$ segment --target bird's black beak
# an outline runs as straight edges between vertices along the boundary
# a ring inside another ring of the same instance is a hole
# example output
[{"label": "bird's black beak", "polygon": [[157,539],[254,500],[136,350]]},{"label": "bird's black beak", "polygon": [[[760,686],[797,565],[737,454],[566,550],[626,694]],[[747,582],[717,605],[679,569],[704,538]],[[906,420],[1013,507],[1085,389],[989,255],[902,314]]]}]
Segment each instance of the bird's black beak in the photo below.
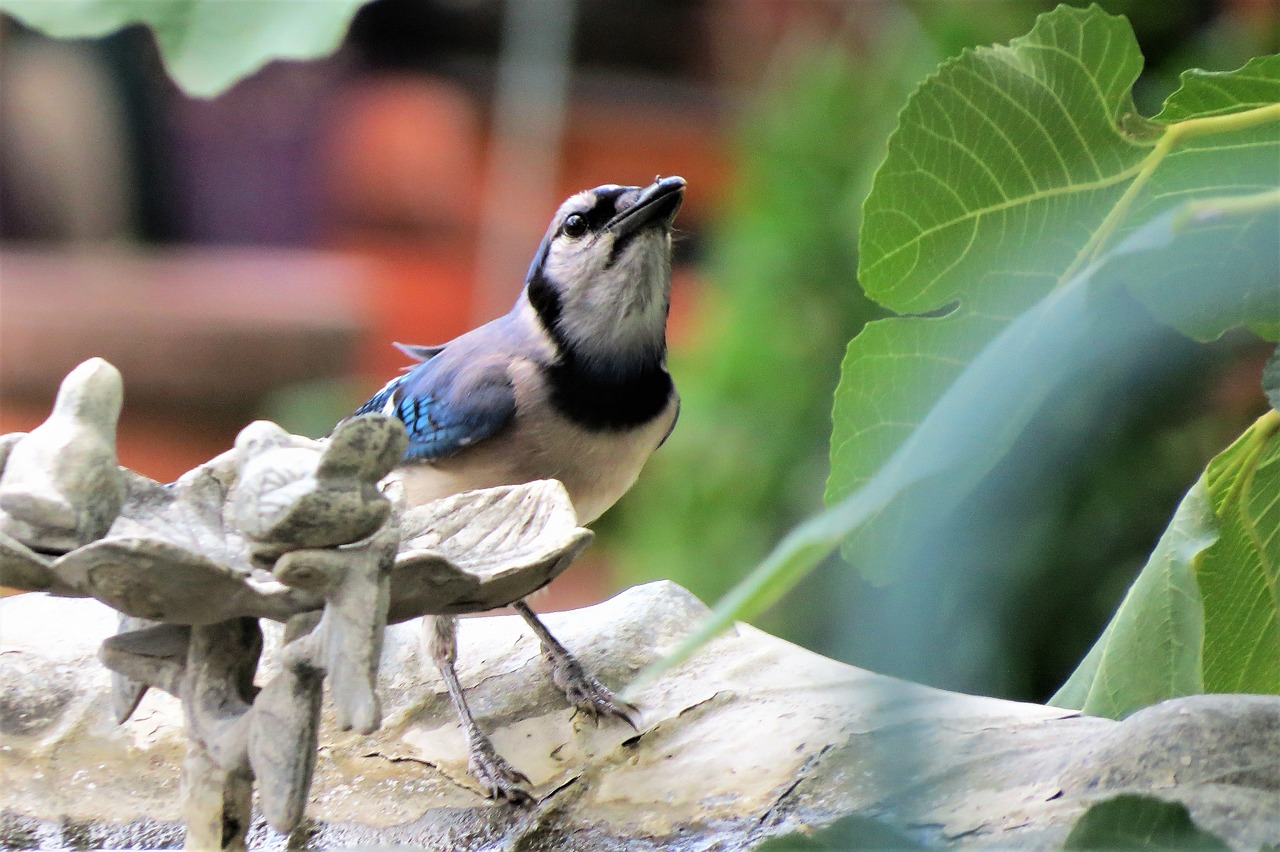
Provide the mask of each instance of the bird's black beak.
[{"label": "bird's black beak", "polygon": [[686,182],[682,177],[672,176],[659,179],[642,190],[639,196],[633,204],[613,217],[606,225],[607,229],[616,233],[618,237],[626,236],[651,223],[659,223],[666,227],[670,226],[682,203]]}]

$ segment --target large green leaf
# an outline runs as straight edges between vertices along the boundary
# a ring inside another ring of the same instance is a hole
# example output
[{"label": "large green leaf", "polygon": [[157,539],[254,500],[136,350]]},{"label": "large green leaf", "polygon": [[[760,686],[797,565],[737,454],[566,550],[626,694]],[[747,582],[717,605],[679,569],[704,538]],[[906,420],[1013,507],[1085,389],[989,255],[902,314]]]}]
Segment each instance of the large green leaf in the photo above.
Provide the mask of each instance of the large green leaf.
[{"label": "large green leaf", "polygon": [[1204,602],[1205,635],[1204,648],[1204,683],[1206,692],[1280,693],[1280,454],[1280,413],[1271,410],[1238,440],[1211,463],[1206,473],[1210,501],[1221,526],[1220,541],[1206,551],[1196,573]]},{"label": "large green leaf", "polygon": [[[1195,254],[1202,250],[1202,229],[1210,226],[1233,250],[1218,256],[1216,268],[1227,285],[1210,295],[1230,300],[1259,286],[1249,273],[1260,268],[1257,259],[1274,250],[1269,234],[1280,233],[1280,196],[1265,195],[1261,206],[1254,197],[1195,202],[1169,211],[1128,236],[1115,249],[1005,325],[974,355],[875,475],[831,507],[794,529],[747,579],[720,601],[710,617],[663,663],[644,674],[631,689],[635,693],[735,619],[751,619],[773,603],[841,543],[851,529],[870,529],[884,536],[882,559],[910,561],[922,533],[949,515],[999,461],[1006,447],[1049,399],[1089,381],[1116,357],[1158,359],[1162,330],[1134,298],[1129,284],[1165,267],[1197,269]],[[1156,685],[1142,695],[1181,694],[1196,687],[1186,679],[1182,658],[1169,663],[1177,689]],[[1125,653],[1152,636],[1149,623],[1122,633],[1140,638]],[[1175,637],[1190,636],[1185,619],[1167,627]],[[927,570],[946,571],[946,564],[935,559],[916,561]],[[1206,220],[1187,214],[1193,206],[1217,211]],[[897,326],[926,328],[931,319],[916,318]],[[1186,288],[1195,285],[1195,278],[1177,281]],[[1120,696],[1109,699],[1118,705],[1131,699]],[[1193,540],[1201,534],[1193,530],[1185,535]],[[1176,538],[1170,546],[1187,550]],[[1088,687],[1077,685],[1082,696]]]},{"label": "large green leaf", "polygon": [[[1182,86],[1169,97],[1155,120],[1166,124],[1163,135],[1119,205],[1111,211],[1096,237],[1094,255],[1101,253],[1106,237],[1126,233],[1187,200],[1232,194],[1252,198],[1241,203],[1272,204],[1268,199],[1280,191],[1280,54],[1254,58],[1237,71],[1217,73],[1194,70],[1182,74]],[[1257,286],[1231,290],[1230,298],[1216,297],[1216,290],[1224,285],[1216,265],[1221,254],[1232,251],[1230,239],[1252,239],[1247,235],[1217,233],[1211,220],[1220,213],[1221,202],[1214,200],[1202,209],[1193,204],[1185,208],[1188,216],[1200,219],[1201,250],[1188,253],[1189,267],[1166,267],[1131,283],[1154,314],[1197,339],[1209,340],[1236,326],[1244,326],[1269,339],[1280,339],[1280,287],[1276,284],[1280,262],[1280,234],[1266,218],[1258,222],[1273,251],[1257,255],[1258,268],[1245,271]],[[1197,277],[1195,286],[1175,286],[1170,277]]]},{"label": "large green leaf", "polygon": [[[1270,106],[1280,102],[1280,57],[1273,55],[1252,58],[1239,70],[1228,72],[1211,72],[1198,69],[1187,70],[1181,76],[1179,89],[1169,96],[1155,120],[1169,124],[1195,119],[1223,116]],[[1234,147],[1241,148],[1241,143],[1235,143]]]},{"label": "large green leaf", "polygon": [[[1265,215],[1265,211],[1280,204],[1280,150],[1276,153],[1277,177],[1273,190],[1229,199],[1205,199],[1185,205],[1177,214],[1188,221],[1170,225],[1182,229],[1177,262],[1144,268],[1140,274],[1126,274],[1122,267],[1116,271],[1155,316],[1200,340],[1214,339],[1230,328],[1242,326],[1269,340],[1280,339],[1280,233],[1274,216]],[[1252,210],[1262,214],[1243,219],[1232,211],[1249,215]],[[1248,246],[1246,255],[1236,259],[1239,246]],[[1223,266],[1225,257],[1231,269],[1229,278]],[[1158,220],[1172,215],[1164,212]]]},{"label": "large green leaf", "polygon": [[1280,412],[1270,411],[1210,464],[1202,480],[1188,493],[1168,530],[1099,641],[1050,703],[1116,719],[1166,698],[1202,692],[1280,693],[1280,512]]},{"label": "large green leaf", "polygon": [[1205,549],[1218,539],[1218,525],[1211,509],[1207,487],[1203,478],[1187,494],[1148,562],[1122,602],[1114,618],[1071,678],[1049,701],[1051,705],[1079,709],[1091,715],[1120,718],[1146,706],[1171,697],[1203,692],[1202,653],[1204,638],[1204,607],[1195,573]]},{"label": "large green leaf", "polygon": [[[907,104],[865,208],[860,271],[869,294],[898,311],[943,311],[937,317],[905,317],[873,323],[850,344],[837,392],[827,510],[796,528],[663,664],[641,675],[634,692],[736,618],[754,618],[853,532],[851,559],[875,576],[892,578],[896,565],[876,571],[883,555],[901,561],[933,524],[952,513],[1006,452],[1044,401],[1121,354],[1157,359],[1151,332],[1132,302],[1135,295],[1171,324],[1204,333],[1210,312],[1220,330],[1239,324],[1280,331],[1280,300],[1251,296],[1276,291],[1274,251],[1280,195],[1261,187],[1274,166],[1267,155],[1280,153],[1280,106],[1244,102],[1277,67],[1267,59],[1219,79],[1222,100],[1193,99],[1202,77],[1188,78],[1193,93],[1176,93],[1169,102],[1191,118],[1170,126],[1139,118],[1129,93],[1142,62],[1127,23],[1097,9],[1058,8],[1009,46],[965,52],[922,84]],[[1154,184],[1153,177],[1186,143],[1209,138],[1200,172],[1186,158]],[[919,562],[945,568],[945,553]],[[1243,310],[1220,311],[1219,304],[1243,304]]]},{"label": "large green leaf", "polygon": [[[1280,332],[1280,285],[1273,262],[1280,196],[1267,181],[1280,154],[1280,104],[1254,106],[1254,97],[1280,68],[1267,59],[1218,78],[1221,100],[1195,94],[1203,81],[1197,74],[1169,101],[1186,119],[1166,126],[1135,114],[1129,92],[1142,62],[1127,22],[1098,10],[1060,7],[1009,46],[967,51],[924,82],[907,104],[865,206],[859,270],[868,292],[894,310],[940,312],[942,316],[897,318],[873,323],[850,343],[836,397],[827,511],[798,526],[663,665],[640,678],[645,684],[736,618],[752,618],[789,589],[850,533],[848,556],[873,577],[892,578],[932,523],[952,513],[1000,460],[1042,403],[1074,382],[1086,382],[1118,353],[1141,354],[1154,340],[1131,296],[1173,325],[1207,336],[1238,324]],[[931,553],[913,564],[944,571],[945,554]],[[1171,159],[1196,141],[1195,158]],[[1169,161],[1180,165],[1153,181]]]},{"label": "large green leaf", "polygon": [[1090,9],[1060,8],[1039,18],[1031,32],[1007,45],[971,50],[946,63],[908,100],[864,208],[858,276],[870,296],[900,313],[932,311],[959,300],[966,309],[1011,317],[1056,284],[1135,175],[1160,131],[1136,115],[1130,91],[1142,67],[1142,57],[1127,20]]},{"label": "large green leaf", "polygon": [[[909,100],[865,206],[859,273],[871,296],[898,312],[945,312],[927,323],[907,316],[878,322],[850,343],[835,401],[828,503],[834,503],[871,479],[906,441],[988,341],[1027,306],[1080,273],[1133,230],[1191,199],[1254,192],[1280,183],[1280,102],[1280,61],[1268,56],[1227,74],[1188,73],[1157,121],[1144,119],[1133,109],[1130,90],[1142,60],[1126,20],[1098,10],[1061,7],[1039,19],[1032,32],[1008,45],[970,51],[942,66]],[[1131,284],[1155,315],[1195,335],[1209,338],[1242,323],[1267,334],[1280,334],[1280,297],[1269,258],[1257,254],[1256,291],[1219,299],[1213,265],[1227,245],[1209,229],[1201,233],[1207,247],[1191,265],[1212,273],[1190,282],[1187,269],[1156,268]],[[848,553],[866,568],[877,560],[876,539],[887,535],[872,523],[853,536]]]},{"label": "large green leaf", "polygon": [[168,73],[189,95],[212,98],[274,59],[309,59],[329,54],[338,47],[357,9],[369,0],[162,0],[0,0],[0,10],[52,37],[68,39],[103,36],[135,23],[152,28]]}]

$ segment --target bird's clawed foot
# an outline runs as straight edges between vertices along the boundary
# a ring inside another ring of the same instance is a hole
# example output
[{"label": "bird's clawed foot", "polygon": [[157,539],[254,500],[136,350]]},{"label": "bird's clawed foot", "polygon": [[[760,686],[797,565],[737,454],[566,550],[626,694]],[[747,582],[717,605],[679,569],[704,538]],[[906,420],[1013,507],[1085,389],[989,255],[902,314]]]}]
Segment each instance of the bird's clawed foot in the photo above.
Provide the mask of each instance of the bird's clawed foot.
[{"label": "bird's clawed foot", "polygon": [[523,599],[513,603],[512,607],[521,615],[539,639],[544,657],[551,665],[553,682],[561,689],[574,707],[582,710],[597,721],[601,715],[619,717],[638,733],[641,717],[637,708],[619,698],[585,670],[577,660],[550,632]]},{"label": "bird's clawed foot", "polygon": [[468,770],[476,778],[485,794],[488,798],[508,802],[514,805],[529,805],[534,799],[525,786],[531,783],[528,778],[499,755],[488,738],[482,735],[470,739]]},{"label": "bird's clawed foot", "polygon": [[562,690],[571,704],[597,720],[602,716],[613,716],[621,719],[638,732],[640,719],[639,709],[621,699],[585,670],[573,656],[561,656],[544,649],[544,656],[551,665],[553,682]]}]

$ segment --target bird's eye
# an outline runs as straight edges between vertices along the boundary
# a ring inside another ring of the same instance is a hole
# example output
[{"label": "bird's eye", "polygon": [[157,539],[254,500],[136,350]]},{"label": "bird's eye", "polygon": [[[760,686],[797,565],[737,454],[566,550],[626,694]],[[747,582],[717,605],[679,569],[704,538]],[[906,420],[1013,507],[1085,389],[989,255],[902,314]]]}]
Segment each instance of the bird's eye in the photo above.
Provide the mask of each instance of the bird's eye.
[{"label": "bird's eye", "polygon": [[587,232],[587,221],[582,215],[576,214],[571,214],[565,220],[561,231],[566,235],[572,238],[576,238],[581,236]]}]

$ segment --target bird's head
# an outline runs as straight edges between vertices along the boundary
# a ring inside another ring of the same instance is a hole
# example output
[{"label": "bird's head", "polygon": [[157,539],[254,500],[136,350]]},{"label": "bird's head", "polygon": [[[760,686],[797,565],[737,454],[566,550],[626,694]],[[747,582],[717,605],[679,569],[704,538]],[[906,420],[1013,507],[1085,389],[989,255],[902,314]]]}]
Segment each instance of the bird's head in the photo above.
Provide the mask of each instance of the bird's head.
[{"label": "bird's head", "polygon": [[530,268],[526,288],[527,299],[560,351],[575,358],[582,366],[602,372],[622,372],[665,356],[665,330],[670,298],[672,225],[683,199],[685,180],[674,176],[659,179],[645,187],[606,185],[574,195],[559,208]]}]

